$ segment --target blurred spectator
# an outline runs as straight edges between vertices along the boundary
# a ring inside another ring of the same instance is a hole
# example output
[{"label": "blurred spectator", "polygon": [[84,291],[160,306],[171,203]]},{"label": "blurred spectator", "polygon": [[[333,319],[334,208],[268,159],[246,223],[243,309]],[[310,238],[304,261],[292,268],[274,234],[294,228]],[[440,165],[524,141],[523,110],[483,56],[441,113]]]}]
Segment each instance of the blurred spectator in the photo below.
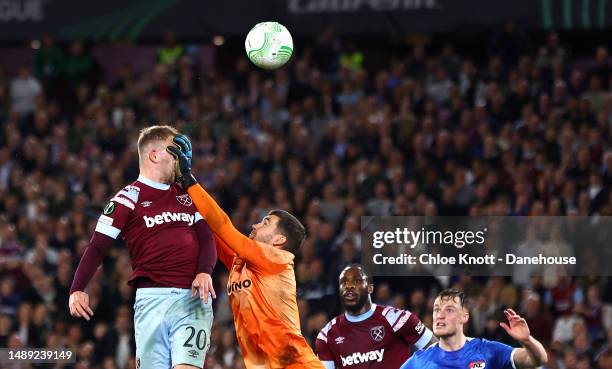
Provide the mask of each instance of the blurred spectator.
[{"label": "blurred spectator", "polygon": [[488,320],[495,314],[496,308],[494,302],[490,300],[489,294],[483,293],[474,298],[473,306],[470,312],[470,321],[473,328],[477,336],[481,336],[484,332],[487,325]]},{"label": "blurred spectator", "polygon": [[547,305],[552,307],[553,313],[557,316],[564,315],[572,312],[574,308],[575,304],[579,304],[583,302],[584,298],[582,289],[574,283],[572,281],[570,277],[564,276],[559,276],[557,279],[557,284],[549,290],[546,296],[546,301]]},{"label": "blurred spectator", "polygon": [[527,296],[523,299],[524,311],[524,317],[530,329],[532,336],[539,340],[546,347],[550,347],[553,326],[549,316],[541,303],[540,297],[536,293],[526,290],[524,295]]},{"label": "blurred spectator", "polygon": [[348,41],[340,54],[340,65],[344,68],[354,71],[360,70],[363,66],[364,60],[364,54],[356,49],[354,42]]},{"label": "blurred spectator", "polygon": [[25,116],[34,112],[36,106],[35,101],[36,98],[43,93],[42,86],[38,79],[31,75],[30,70],[25,66],[20,67],[18,76],[11,82],[10,92],[12,103],[12,110],[24,116]]},{"label": "blurred spectator", "polygon": [[47,34],[42,37],[41,46],[35,52],[33,58],[33,67],[34,75],[40,80],[41,80],[48,97],[57,97],[51,93],[56,93],[61,88],[60,84],[62,83],[61,78],[64,72],[65,60],[65,56],[62,50],[55,44],[55,40],[52,35]]},{"label": "blurred spectator", "polygon": [[[530,226],[526,231],[526,235],[525,240],[516,247],[515,251],[517,255],[528,257],[534,257],[540,252],[543,246],[537,235],[537,230],[535,226]],[[528,283],[532,275],[537,269],[537,267],[533,265],[515,265],[512,278],[514,283],[520,286],[526,286]],[[540,342],[544,342],[541,339]]]},{"label": "blurred spectator", "polygon": [[527,51],[528,42],[527,41],[527,37],[521,30],[517,29],[516,25],[513,21],[508,21],[503,26],[502,30],[495,33],[491,39],[489,51],[490,55],[497,55],[501,57],[507,65],[514,65],[522,54]]},{"label": "blurred spectator", "polygon": [[7,347],[8,345],[9,336],[13,333],[12,326],[12,321],[10,316],[8,315],[3,314],[1,315],[0,316],[0,347]]},{"label": "blurred spectator", "polygon": [[603,89],[608,90],[610,86],[609,83],[610,78],[612,75],[612,66],[610,65],[609,54],[608,49],[604,46],[598,46],[595,55],[595,65],[591,68],[590,72],[590,76],[597,76],[602,83]]},{"label": "blurred spectator", "polygon": [[592,285],[587,288],[586,298],[584,302],[576,306],[575,311],[583,316],[586,322],[589,336],[595,339],[600,339],[604,333],[603,318],[603,304],[600,297],[599,289],[597,285]]},{"label": "blurred spectator", "polygon": [[176,35],[174,31],[169,30],[165,33],[164,40],[164,45],[159,49],[158,54],[158,58],[161,64],[168,65],[173,65],[178,62],[178,61],[184,52],[184,47],[176,42]]},{"label": "blurred spectator", "polygon": [[92,81],[93,61],[89,55],[85,52],[83,42],[78,40],[71,43],[68,56],[65,61],[64,74],[72,91],[76,92],[76,88],[82,83],[87,83]]},{"label": "blurred spectator", "polygon": [[0,282],[0,314],[5,315],[12,315],[14,316],[17,312],[18,307],[20,303],[20,296],[16,289],[15,284],[15,280],[9,276],[5,276]]},{"label": "blurred spectator", "polygon": [[426,89],[428,96],[436,103],[440,105],[445,105],[450,98],[449,94],[450,94],[453,83],[449,77],[446,69],[442,67],[438,67],[434,74],[426,79]]},{"label": "blurred spectator", "polygon": [[538,54],[537,64],[541,67],[549,67],[552,63],[553,58],[559,58],[562,63],[564,63],[567,56],[567,52],[565,48],[561,44],[558,33],[556,32],[551,32],[548,36],[548,40],[546,45],[541,47]]}]

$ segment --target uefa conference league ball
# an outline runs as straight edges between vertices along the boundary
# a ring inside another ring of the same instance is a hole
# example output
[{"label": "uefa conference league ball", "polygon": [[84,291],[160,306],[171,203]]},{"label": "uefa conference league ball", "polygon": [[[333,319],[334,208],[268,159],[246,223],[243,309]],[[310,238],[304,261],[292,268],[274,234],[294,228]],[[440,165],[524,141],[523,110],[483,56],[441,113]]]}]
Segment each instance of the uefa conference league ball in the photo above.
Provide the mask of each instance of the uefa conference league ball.
[{"label": "uefa conference league ball", "polygon": [[263,22],[255,25],[249,32],[245,41],[245,47],[247,55],[253,64],[261,68],[269,70],[276,69],[284,65],[291,58],[293,51],[293,42],[290,32],[281,24],[277,22]]}]

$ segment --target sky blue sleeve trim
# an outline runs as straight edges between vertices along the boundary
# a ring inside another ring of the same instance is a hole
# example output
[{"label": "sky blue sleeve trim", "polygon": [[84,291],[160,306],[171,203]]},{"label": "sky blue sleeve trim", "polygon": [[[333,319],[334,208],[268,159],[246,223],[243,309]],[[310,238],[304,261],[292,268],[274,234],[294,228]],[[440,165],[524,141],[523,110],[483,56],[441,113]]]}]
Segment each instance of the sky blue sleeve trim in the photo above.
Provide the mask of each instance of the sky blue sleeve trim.
[{"label": "sky blue sleeve trim", "polygon": [[433,332],[427,328],[421,337],[421,338],[413,345],[419,349],[424,349],[427,345],[431,340],[433,336]]},{"label": "sky blue sleeve trim", "polygon": [[326,369],[336,369],[334,361],[322,361],[322,362]]},{"label": "sky blue sleeve trim", "polygon": [[120,234],[121,230],[115,227],[99,222],[98,222],[96,226],[95,231],[101,233],[110,237],[114,239],[116,239],[119,234]]}]

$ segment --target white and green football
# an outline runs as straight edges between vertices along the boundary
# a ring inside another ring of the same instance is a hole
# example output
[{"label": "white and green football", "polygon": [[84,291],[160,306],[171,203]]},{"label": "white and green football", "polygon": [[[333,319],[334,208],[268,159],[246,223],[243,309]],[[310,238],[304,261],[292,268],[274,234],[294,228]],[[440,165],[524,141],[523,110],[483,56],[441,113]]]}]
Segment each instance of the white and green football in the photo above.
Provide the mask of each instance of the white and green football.
[{"label": "white and green football", "polygon": [[291,58],[293,51],[293,41],[290,33],[285,26],[277,22],[262,22],[255,25],[249,32],[245,41],[245,47],[247,55],[253,64],[261,68],[269,70],[276,69],[284,65]]}]

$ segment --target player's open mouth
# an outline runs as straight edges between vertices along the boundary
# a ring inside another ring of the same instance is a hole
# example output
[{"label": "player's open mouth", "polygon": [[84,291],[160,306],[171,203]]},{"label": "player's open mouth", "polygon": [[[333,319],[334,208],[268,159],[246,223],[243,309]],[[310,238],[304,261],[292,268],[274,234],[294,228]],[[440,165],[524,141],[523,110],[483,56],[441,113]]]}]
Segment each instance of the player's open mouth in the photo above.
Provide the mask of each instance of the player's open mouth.
[{"label": "player's open mouth", "polygon": [[442,322],[439,322],[434,326],[439,327],[446,327],[446,324]]},{"label": "player's open mouth", "polygon": [[343,296],[346,300],[355,300],[357,296],[356,295],[354,292],[345,292]]}]

